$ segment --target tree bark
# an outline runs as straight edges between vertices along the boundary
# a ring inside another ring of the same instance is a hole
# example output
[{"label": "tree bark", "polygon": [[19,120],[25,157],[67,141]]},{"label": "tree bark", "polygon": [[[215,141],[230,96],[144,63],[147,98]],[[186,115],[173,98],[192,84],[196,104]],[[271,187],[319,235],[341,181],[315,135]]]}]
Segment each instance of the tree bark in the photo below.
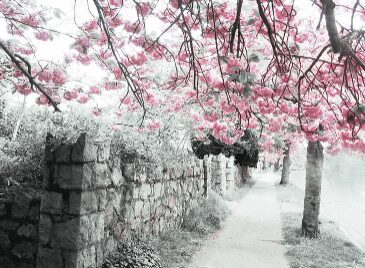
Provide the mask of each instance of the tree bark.
[{"label": "tree bark", "polygon": [[278,159],[277,160],[274,165],[274,172],[275,172],[279,171],[280,167],[280,158]]},{"label": "tree bark", "polygon": [[237,166],[238,168],[238,177],[236,179],[236,183],[237,187],[242,187],[246,181],[250,178],[250,174],[249,167],[247,166],[242,166],[238,164]]},{"label": "tree bark", "polygon": [[285,149],[284,154],[283,162],[283,166],[281,178],[280,185],[287,185],[289,181],[290,167],[292,162],[290,158],[290,144],[288,144]]},{"label": "tree bark", "polygon": [[319,232],[319,212],[320,208],[321,186],[322,175],[323,161],[324,158],[323,153],[323,147],[320,141],[313,142],[312,140],[308,142],[307,154],[306,177],[306,182],[304,203],[304,207],[302,223],[302,235],[306,237],[313,238],[318,238]]}]

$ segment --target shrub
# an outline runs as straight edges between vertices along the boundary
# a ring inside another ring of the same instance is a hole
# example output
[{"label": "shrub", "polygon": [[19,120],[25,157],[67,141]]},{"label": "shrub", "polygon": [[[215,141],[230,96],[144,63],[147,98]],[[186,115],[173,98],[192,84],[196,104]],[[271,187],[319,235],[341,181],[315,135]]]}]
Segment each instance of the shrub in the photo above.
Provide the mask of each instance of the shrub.
[{"label": "shrub", "polygon": [[185,217],[183,221],[182,228],[189,231],[194,232],[205,234],[211,233],[221,228],[222,223],[227,217],[230,213],[230,210],[223,198],[214,192],[211,192],[207,198],[199,201]]}]

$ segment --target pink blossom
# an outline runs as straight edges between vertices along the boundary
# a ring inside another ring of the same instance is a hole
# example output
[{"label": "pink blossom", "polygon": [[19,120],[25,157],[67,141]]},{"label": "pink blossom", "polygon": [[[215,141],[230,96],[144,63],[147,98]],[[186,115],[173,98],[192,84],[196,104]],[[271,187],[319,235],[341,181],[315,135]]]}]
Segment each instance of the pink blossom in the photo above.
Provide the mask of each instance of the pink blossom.
[{"label": "pink blossom", "polygon": [[233,138],[226,135],[222,135],[220,138],[221,141],[226,144],[232,144],[234,143],[234,139]]},{"label": "pink blossom", "polygon": [[141,23],[135,24],[133,24],[129,22],[125,22],[124,27],[124,28],[127,32],[140,33],[142,29],[142,27]]},{"label": "pink blossom", "polygon": [[261,88],[257,88],[256,87],[255,92],[258,94],[265,97],[271,97],[274,92],[273,90],[267,87],[263,87]]},{"label": "pink blossom", "polygon": [[316,119],[320,117],[323,113],[320,108],[316,107],[308,107],[306,108],[305,109],[305,115],[313,119]]},{"label": "pink blossom", "polygon": [[75,59],[85,65],[89,65],[91,62],[93,58],[89,55],[79,54],[74,58],[77,58]]},{"label": "pink blossom", "polygon": [[85,23],[83,26],[84,30],[88,32],[90,32],[96,29],[97,29],[98,25],[97,20],[94,19],[90,21]]},{"label": "pink blossom", "polygon": [[41,81],[43,81],[49,83],[53,78],[53,72],[51,70],[47,69],[43,69],[38,75],[38,79]]},{"label": "pink blossom", "polygon": [[141,46],[140,47],[144,45],[145,43],[145,38],[142,36],[137,37],[139,38],[134,38],[130,41],[137,46]]},{"label": "pink blossom", "polygon": [[50,39],[51,37],[50,33],[45,31],[38,31],[35,33],[35,37],[39,40],[46,41]]},{"label": "pink blossom", "polygon": [[178,55],[178,60],[181,61],[186,61],[187,57],[188,57],[186,52],[183,52]]},{"label": "pink blossom", "polygon": [[120,7],[124,4],[124,0],[111,0],[109,1],[110,5],[112,5],[116,7]]},{"label": "pink blossom", "polygon": [[97,94],[97,95],[101,94],[101,92],[100,88],[95,86],[91,86],[89,90],[89,94]]},{"label": "pink blossom", "polygon": [[88,102],[89,101],[89,97],[86,95],[82,95],[77,99],[77,103],[78,101],[79,103],[84,104]]},{"label": "pink blossom", "polygon": [[72,91],[66,91],[64,94],[64,99],[68,100],[69,101],[77,98],[79,94],[78,91],[74,90],[70,90]]},{"label": "pink blossom", "polygon": [[161,126],[160,122],[154,121],[153,121],[149,123],[147,127],[148,127],[148,129],[152,130],[156,130],[161,128]]},{"label": "pink blossom", "polygon": [[214,137],[219,138],[221,133],[222,132],[227,130],[227,127],[224,125],[216,121],[215,123],[214,121],[213,129],[213,133]]},{"label": "pink blossom", "polygon": [[129,97],[124,97],[120,99],[121,103],[125,105],[127,105],[131,104],[132,101],[130,97],[128,96]]},{"label": "pink blossom", "polygon": [[66,82],[66,78],[65,73],[58,69],[55,69],[53,72],[53,76],[52,80],[54,84],[59,85],[61,85],[65,83]]},{"label": "pink blossom", "polygon": [[283,123],[282,119],[280,117],[278,118],[274,118],[270,120],[269,121],[269,125],[268,130],[271,132],[279,132],[281,130]]},{"label": "pink blossom", "polygon": [[115,76],[116,79],[118,80],[122,79],[123,75],[122,70],[118,67],[117,67],[112,70],[112,71]]},{"label": "pink blossom", "polygon": [[116,28],[121,25],[123,24],[123,22],[121,18],[117,17],[113,17],[113,18],[108,20],[108,22],[110,26],[110,27],[115,28]]},{"label": "pink blossom", "polygon": [[30,26],[34,27],[39,26],[40,22],[40,21],[37,15],[36,14],[32,14],[32,15],[21,18],[21,22]]},{"label": "pink blossom", "polygon": [[139,53],[135,56],[130,57],[130,60],[131,64],[135,65],[140,66],[146,63],[147,62],[147,58],[145,54],[143,53],[145,52],[141,52]]},{"label": "pink blossom", "polygon": [[218,120],[219,118],[218,114],[214,113],[213,113],[209,115],[204,115],[204,119],[209,122],[214,122]]},{"label": "pink blossom", "polygon": [[158,51],[154,51],[152,54],[152,58],[158,60],[160,60],[164,58],[164,57],[163,53]]},{"label": "pink blossom", "polygon": [[136,8],[138,13],[143,16],[147,16],[151,11],[151,7],[150,7],[149,3],[143,2],[136,6]]},{"label": "pink blossom", "polygon": [[107,50],[103,49],[99,51],[99,54],[102,59],[105,60],[109,59],[112,55],[112,51],[111,50]]},{"label": "pink blossom", "polygon": [[153,107],[158,105],[159,103],[158,99],[154,93],[148,93],[145,99],[148,104]]},{"label": "pink blossom", "polygon": [[16,85],[15,87],[17,92],[18,92],[23,95],[28,95],[32,92],[31,88],[26,85]]},{"label": "pink blossom", "polygon": [[308,34],[306,33],[302,33],[304,34],[297,35],[295,39],[296,42],[301,43],[305,42],[308,38]]},{"label": "pink blossom", "polygon": [[17,46],[16,51],[24,55],[30,55],[34,53],[35,51],[34,52],[33,48],[23,47],[18,47]]},{"label": "pink blossom", "polygon": [[121,85],[117,82],[108,82],[104,83],[104,88],[109,91],[110,90],[118,90],[118,89],[120,86]]},{"label": "pink blossom", "polygon": [[99,116],[101,116],[102,112],[100,108],[96,107],[95,107],[92,112],[94,115],[98,117]]},{"label": "pink blossom", "polygon": [[117,117],[122,117],[123,116],[123,112],[120,110],[118,110],[114,112]]},{"label": "pink blossom", "polygon": [[[86,49],[91,47],[92,43],[91,45],[91,41],[90,38],[89,38],[85,36],[81,37],[80,36],[77,40],[77,45],[78,45],[83,48],[87,48]],[[82,52],[81,50],[80,52]]]},{"label": "pink blossom", "polygon": [[45,105],[49,103],[48,99],[44,96],[40,96],[36,99],[36,103],[39,105]]}]

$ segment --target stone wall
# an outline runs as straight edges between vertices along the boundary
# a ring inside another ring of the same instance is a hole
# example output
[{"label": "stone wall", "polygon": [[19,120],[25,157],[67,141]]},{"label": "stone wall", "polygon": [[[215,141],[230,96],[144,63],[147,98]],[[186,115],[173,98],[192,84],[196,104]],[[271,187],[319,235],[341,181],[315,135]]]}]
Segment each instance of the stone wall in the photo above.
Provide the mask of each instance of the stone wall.
[{"label": "stone wall", "polygon": [[126,240],[130,238],[134,235],[157,234],[166,230],[172,227],[179,227],[182,223],[183,217],[198,200],[204,197],[205,192],[203,172],[203,162],[192,160],[190,166],[192,168],[178,174],[170,170],[162,171],[157,171],[151,167],[139,166],[135,164],[130,164],[122,166],[122,170],[117,167],[113,167],[113,174],[122,179],[118,188],[112,187],[107,190],[107,201],[105,213],[105,230],[104,235],[106,246],[106,253],[110,253],[115,249],[117,240]]},{"label": "stone wall", "polygon": [[11,197],[0,200],[0,267],[5,267],[9,268],[16,267],[34,267],[36,258],[38,235],[38,226],[39,216],[40,198],[32,196],[26,193],[20,193],[15,197]]},{"label": "stone wall", "polygon": [[101,267],[104,257],[116,249],[118,240],[126,241],[134,235],[157,234],[170,228],[181,226],[184,216],[196,202],[209,195],[210,188],[223,195],[234,188],[234,168],[233,158],[228,159],[223,156],[210,156],[202,160],[192,157],[183,165],[189,168],[180,172],[140,162],[124,163],[116,157],[110,155],[110,141],[96,141],[83,134],[75,144],[64,144],[54,147],[47,144],[41,201],[19,196],[11,203],[0,204],[0,238],[1,256],[13,261],[29,263],[31,267],[46,268]]}]

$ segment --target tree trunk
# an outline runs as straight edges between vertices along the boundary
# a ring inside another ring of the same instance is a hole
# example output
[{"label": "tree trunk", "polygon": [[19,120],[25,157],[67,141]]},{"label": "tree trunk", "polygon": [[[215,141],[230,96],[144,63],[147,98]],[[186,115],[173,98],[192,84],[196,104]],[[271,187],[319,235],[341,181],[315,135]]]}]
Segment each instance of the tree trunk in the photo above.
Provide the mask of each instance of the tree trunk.
[{"label": "tree trunk", "polygon": [[319,234],[319,212],[320,206],[321,184],[322,177],[323,159],[323,147],[319,141],[315,142],[309,140],[307,151],[306,178],[306,182],[304,203],[304,207],[302,223],[302,234],[306,237],[313,238],[317,238]]},{"label": "tree trunk", "polygon": [[280,165],[280,158],[278,159],[277,160],[274,165],[274,172],[275,172],[279,171]]},{"label": "tree trunk", "polygon": [[11,141],[14,142],[15,142],[15,141],[17,137],[22,120],[24,116],[25,111],[26,101],[27,96],[25,95],[24,94],[23,105],[22,103],[21,113],[17,120],[16,124],[14,128]]},{"label": "tree trunk", "polygon": [[284,155],[283,162],[283,166],[281,178],[280,185],[284,185],[288,184],[289,180],[290,168],[291,164],[290,153],[290,144],[288,144],[285,150]]},{"label": "tree trunk", "polygon": [[247,166],[242,166],[238,164],[237,166],[238,168],[238,175],[236,179],[236,183],[237,187],[242,187],[243,185],[250,177],[249,167]]}]

